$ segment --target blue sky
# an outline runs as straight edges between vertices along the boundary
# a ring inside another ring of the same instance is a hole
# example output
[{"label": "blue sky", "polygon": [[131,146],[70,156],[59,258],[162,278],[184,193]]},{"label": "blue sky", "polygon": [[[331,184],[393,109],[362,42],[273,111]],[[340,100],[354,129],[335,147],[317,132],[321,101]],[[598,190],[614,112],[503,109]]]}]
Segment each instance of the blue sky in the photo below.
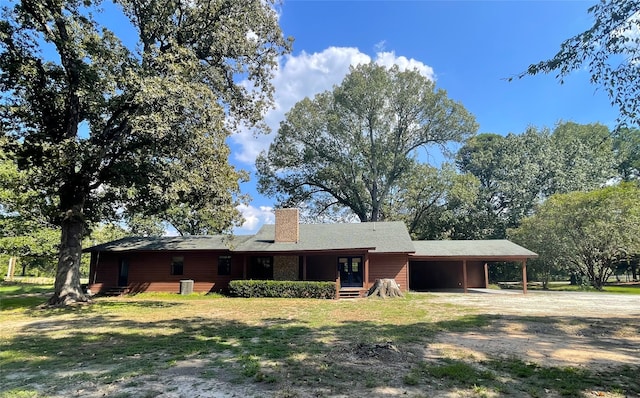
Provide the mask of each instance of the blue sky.
[{"label": "blue sky", "polygon": [[438,88],[446,90],[450,98],[460,102],[474,115],[480,126],[478,133],[523,133],[528,126],[553,128],[560,121],[587,123],[599,122],[613,127],[617,114],[604,93],[591,85],[587,71],[576,71],[561,85],[552,74],[535,76],[509,82],[505,80],[523,71],[531,64],[550,58],[557,52],[562,41],[590,27],[593,21],[587,10],[595,1],[284,1],[280,8],[280,23],[285,35],[294,37],[293,52],[280,60],[280,67],[274,80],[276,109],[267,113],[264,118],[274,131],[271,135],[253,137],[249,132],[240,132],[229,140],[232,150],[231,161],[235,166],[252,172],[252,180],[241,188],[253,198],[250,204],[241,208],[247,222],[236,233],[252,233],[264,223],[272,222],[273,200],[257,194],[254,162],[257,154],[267,148],[287,110],[298,101],[339,84],[348,71],[349,66],[373,60],[385,65],[398,64],[402,67],[418,68],[422,73],[434,79]]}]

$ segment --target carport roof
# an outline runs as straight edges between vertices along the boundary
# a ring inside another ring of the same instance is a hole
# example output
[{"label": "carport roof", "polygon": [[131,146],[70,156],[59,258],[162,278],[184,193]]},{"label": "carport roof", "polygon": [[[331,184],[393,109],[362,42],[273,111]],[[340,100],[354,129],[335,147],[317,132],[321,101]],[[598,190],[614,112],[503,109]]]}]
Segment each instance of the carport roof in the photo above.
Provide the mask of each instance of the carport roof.
[{"label": "carport roof", "polygon": [[441,240],[437,241],[413,241],[415,253],[411,254],[412,257],[429,258],[466,258],[481,259],[497,261],[505,261],[518,259],[537,258],[537,254],[508,240]]}]

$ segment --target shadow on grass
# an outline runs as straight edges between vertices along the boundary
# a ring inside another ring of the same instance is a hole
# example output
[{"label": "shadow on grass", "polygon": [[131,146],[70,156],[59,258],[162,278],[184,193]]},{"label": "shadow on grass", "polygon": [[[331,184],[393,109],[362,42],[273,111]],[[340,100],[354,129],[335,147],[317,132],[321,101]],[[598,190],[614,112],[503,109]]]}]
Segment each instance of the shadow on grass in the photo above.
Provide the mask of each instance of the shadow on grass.
[{"label": "shadow on grass", "polygon": [[[90,388],[107,385],[124,389],[132,377],[154,375],[159,378],[183,359],[198,359],[208,364],[200,370],[192,367],[189,372],[201,372],[201,376],[234,383],[256,382],[266,391],[302,388],[313,391],[318,395],[342,394],[350,389],[366,390],[381,386],[389,386],[401,389],[416,388],[418,392],[436,385],[439,392],[468,388],[479,394],[484,390],[511,395],[543,396],[546,388],[565,395],[578,395],[581,390],[601,388],[611,391],[640,392],[636,377],[640,367],[622,366],[600,373],[572,368],[541,367],[517,360],[490,360],[477,363],[447,359],[426,361],[427,346],[436,333],[480,329],[494,321],[506,319],[481,315],[467,315],[457,319],[438,322],[418,322],[401,325],[370,321],[349,321],[314,327],[300,320],[277,317],[261,319],[259,324],[203,316],[147,322],[136,321],[135,316],[100,315],[100,307],[112,309],[124,308],[145,310],[182,305],[178,302],[148,301],[109,301],[79,309],[74,320],[44,320],[27,324],[13,337],[0,343],[0,394],[29,386],[40,386],[52,393],[62,393],[68,386],[91,380]],[[552,324],[553,320],[540,318],[541,323]],[[518,322],[517,316],[506,320]],[[590,322],[576,317],[576,322]],[[564,334],[560,328],[553,333]]]},{"label": "shadow on grass", "polygon": [[92,313],[97,309],[106,309],[129,308],[135,307],[142,308],[168,308],[183,305],[183,303],[176,301],[152,300],[128,301],[97,301],[85,304],[79,304],[75,306],[47,308],[45,311],[41,307],[46,304],[51,294],[34,294],[30,295],[10,296],[0,297],[0,311],[23,310],[31,316],[42,317],[57,316],[64,313],[84,313],[88,314]]}]

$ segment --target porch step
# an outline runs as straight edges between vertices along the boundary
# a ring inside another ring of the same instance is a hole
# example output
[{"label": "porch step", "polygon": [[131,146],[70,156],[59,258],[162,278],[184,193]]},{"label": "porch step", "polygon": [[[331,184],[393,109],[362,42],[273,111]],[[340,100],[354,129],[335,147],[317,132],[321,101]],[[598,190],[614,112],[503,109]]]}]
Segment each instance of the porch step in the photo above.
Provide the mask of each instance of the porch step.
[{"label": "porch step", "polygon": [[351,289],[345,290],[341,289],[339,292],[339,299],[354,299],[363,297],[363,296],[366,291],[366,290],[355,289]]},{"label": "porch step", "polygon": [[121,296],[127,294],[129,291],[128,287],[111,287],[100,293],[105,296]]}]

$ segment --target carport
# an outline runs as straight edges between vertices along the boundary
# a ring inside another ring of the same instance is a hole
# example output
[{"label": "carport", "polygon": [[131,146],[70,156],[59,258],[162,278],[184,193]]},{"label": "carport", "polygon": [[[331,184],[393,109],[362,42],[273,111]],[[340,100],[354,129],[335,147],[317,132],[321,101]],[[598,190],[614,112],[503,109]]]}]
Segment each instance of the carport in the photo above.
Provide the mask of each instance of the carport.
[{"label": "carport", "polygon": [[512,262],[521,263],[522,270],[523,293],[527,292],[526,264],[528,259],[537,258],[537,254],[508,240],[441,240],[437,241],[413,241],[415,252],[409,256],[409,289],[414,290],[424,290],[462,288],[465,293],[471,288],[488,288],[488,267],[490,263],[501,262]]}]

